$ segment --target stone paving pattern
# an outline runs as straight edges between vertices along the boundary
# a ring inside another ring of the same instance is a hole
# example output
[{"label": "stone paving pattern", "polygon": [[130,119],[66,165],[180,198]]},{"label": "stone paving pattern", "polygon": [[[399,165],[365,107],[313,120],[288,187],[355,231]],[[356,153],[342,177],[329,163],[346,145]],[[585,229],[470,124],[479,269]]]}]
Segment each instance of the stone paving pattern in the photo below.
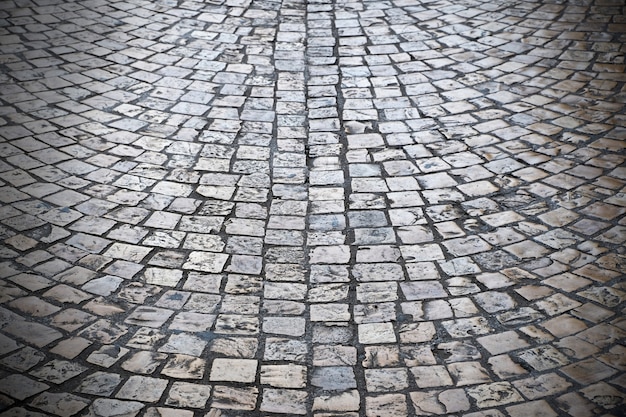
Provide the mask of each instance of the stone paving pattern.
[{"label": "stone paving pattern", "polygon": [[625,260],[626,12],[623,0],[378,0],[374,1],[286,0],[129,1],[1,0],[0,5],[0,271],[0,416],[147,416],[151,417],[316,416],[619,417],[624,411],[626,380]]}]

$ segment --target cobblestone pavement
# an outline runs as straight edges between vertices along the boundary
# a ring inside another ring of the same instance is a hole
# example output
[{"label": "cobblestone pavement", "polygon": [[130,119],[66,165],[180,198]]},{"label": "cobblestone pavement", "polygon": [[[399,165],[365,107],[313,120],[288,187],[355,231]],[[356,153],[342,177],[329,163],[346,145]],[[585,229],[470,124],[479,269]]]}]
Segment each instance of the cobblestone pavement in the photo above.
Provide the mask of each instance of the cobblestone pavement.
[{"label": "cobblestone pavement", "polygon": [[575,417],[624,415],[626,392],[625,250],[626,12],[622,0],[379,0],[375,1],[285,0],[82,0],[0,0],[0,283],[0,416],[88,416],[101,417],[360,416]]}]

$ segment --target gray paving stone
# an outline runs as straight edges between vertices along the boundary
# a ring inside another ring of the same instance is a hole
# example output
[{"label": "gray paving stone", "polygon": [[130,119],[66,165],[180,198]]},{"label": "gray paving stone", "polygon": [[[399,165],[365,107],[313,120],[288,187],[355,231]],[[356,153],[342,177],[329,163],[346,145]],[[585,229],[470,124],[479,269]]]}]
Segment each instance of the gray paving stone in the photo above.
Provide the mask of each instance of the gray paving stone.
[{"label": "gray paving stone", "polygon": [[331,416],[486,415],[608,415],[623,406],[623,284],[624,202],[622,66],[623,11],[616,2],[591,1],[575,5],[520,1],[515,4],[392,1],[343,4],[233,0],[223,4],[84,3],[5,5],[0,121],[0,217],[2,296],[0,315],[0,373],[21,388],[3,391],[0,402],[7,415],[173,416],[266,414]]}]

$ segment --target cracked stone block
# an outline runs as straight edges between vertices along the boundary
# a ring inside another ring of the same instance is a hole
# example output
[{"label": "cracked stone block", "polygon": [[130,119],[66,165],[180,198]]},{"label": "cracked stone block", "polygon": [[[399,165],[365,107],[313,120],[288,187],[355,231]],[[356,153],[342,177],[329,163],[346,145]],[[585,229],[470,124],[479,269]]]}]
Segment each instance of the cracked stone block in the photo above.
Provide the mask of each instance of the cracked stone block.
[{"label": "cracked stone block", "polygon": [[469,410],[470,406],[469,400],[465,393],[460,388],[440,391],[429,391],[411,392],[410,396],[417,415],[421,416],[438,415],[465,411]]}]

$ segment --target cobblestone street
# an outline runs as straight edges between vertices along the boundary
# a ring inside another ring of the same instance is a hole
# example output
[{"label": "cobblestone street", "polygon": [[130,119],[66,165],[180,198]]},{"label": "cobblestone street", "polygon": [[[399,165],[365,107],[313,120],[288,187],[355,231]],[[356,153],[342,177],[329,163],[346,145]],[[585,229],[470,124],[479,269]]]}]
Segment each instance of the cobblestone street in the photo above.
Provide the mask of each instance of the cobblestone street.
[{"label": "cobblestone street", "polygon": [[623,0],[129,0],[0,0],[0,417],[277,417],[281,416],[360,417],[458,416],[471,417],[622,417],[626,408],[626,164],[626,7]]}]

